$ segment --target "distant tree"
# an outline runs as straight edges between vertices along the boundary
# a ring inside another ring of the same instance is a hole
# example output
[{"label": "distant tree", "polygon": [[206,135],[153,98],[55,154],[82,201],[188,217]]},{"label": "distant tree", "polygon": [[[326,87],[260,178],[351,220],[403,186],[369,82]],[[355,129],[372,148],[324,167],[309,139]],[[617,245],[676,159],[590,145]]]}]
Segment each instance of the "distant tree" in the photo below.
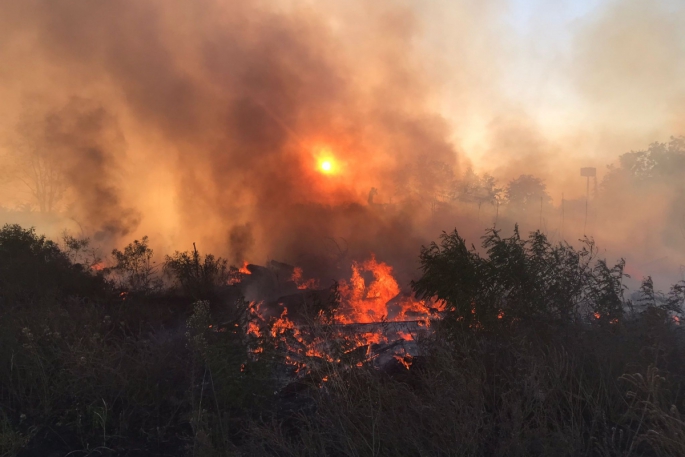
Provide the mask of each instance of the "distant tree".
[{"label": "distant tree", "polygon": [[9,155],[9,163],[4,178],[9,181],[14,180],[18,181],[28,190],[41,213],[49,213],[55,211],[62,199],[67,189],[67,183],[61,165],[55,156],[48,150],[37,147],[27,147],[21,150],[15,151]]},{"label": "distant tree", "polygon": [[405,198],[413,198],[433,203],[436,201],[445,201],[449,199],[449,191],[454,181],[454,171],[450,164],[440,161],[430,160],[426,157],[422,157],[413,163],[407,164],[396,173],[394,182],[397,194]]},{"label": "distant tree", "polygon": [[533,213],[539,210],[541,202],[545,204],[551,203],[551,198],[546,190],[546,186],[542,179],[529,175],[522,175],[509,182],[505,190],[505,197],[508,205],[512,208],[523,213]]},{"label": "distant tree", "polygon": [[68,187],[63,165],[51,141],[48,140],[44,124],[24,120],[18,127],[16,140],[10,144],[9,152],[5,157],[5,165],[2,175],[2,180],[6,182],[18,182],[28,191],[32,198],[32,203],[36,204],[40,212],[47,213],[55,211],[62,200]]},{"label": "distant tree", "polygon": [[618,166],[609,166],[609,171],[602,181],[602,187],[607,190],[620,190],[627,185],[646,185],[654,183],[662,183],[666,182],[678,184],[683,184],[683,176],[685,176],[685,136],[672,137],[668,143],[653,142],[646,150],[628,152],[620,156]]},{"label": "distant tree", "polygon": [[453,200],[456,200],[477,205],[479,210],[483,204],[495,204],[502,194],[502,189],[498,187],[495,178],[486,173],[482,175],[476,174],[470,166],[466,171],[463,178],[455,183],[451,196]]}]

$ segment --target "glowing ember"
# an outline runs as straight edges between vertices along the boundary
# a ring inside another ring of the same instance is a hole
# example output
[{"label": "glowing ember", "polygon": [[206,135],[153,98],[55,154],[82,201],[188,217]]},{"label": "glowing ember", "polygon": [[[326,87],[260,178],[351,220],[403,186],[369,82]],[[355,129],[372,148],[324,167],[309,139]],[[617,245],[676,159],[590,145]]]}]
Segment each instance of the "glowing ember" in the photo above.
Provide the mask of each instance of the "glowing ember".
[{"label": "glowing ember", "polygon": [[412,334],[410,333],[400,331],[399,333],[398,331],[398,337],[403,340],[408,341],[413,341],[414,339]]},{"label": "glowing ember", "polygon": [[404,355],[394,355],[394,358],[399,362],[408,370],[409,370],[413,362],[413,358],[410,354],[406,354]]}]

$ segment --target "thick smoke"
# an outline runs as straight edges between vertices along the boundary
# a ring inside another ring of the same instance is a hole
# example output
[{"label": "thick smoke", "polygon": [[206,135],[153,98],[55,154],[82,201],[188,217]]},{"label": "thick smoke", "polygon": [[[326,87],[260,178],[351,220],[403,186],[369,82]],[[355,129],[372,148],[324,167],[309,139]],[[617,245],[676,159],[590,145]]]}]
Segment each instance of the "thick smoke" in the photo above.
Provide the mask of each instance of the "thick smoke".
[{"label": "thick smoke", "polygon": [[124,205],[119,194],[119,184],[116,175],[120,163],[125,157],[125,141],[115,119],[102,107],[81,99],[72,99],[65,107],[58,111],[49,113],[44,120],[44,144],[39,146],[58,157],[56,165],[60,167],[65,179],[69,184],[69,190],[74,194],[76,207],[71,209],[75,216],[85,221],[96,224],[91,229],[94,233],[94,239],[100,241],[127,235],[137,227],[141,216],[133,209]]},{"label": "thick smoke", "polygon": [[[4,138],[21,136],[15,126],[28,116],[45,149],[52,151],[69,187],[59,210],[112,243],[128,242],[133,237],[148,234],[159,253],[193,246],[227,256],[235,263],[273,259],[295,263],[332,279],[353,259],[365,258],[371,251],[411,276],[418,247],[445,229],[460,227],[475,243],[484,226],[513,224],[517,218],[494,204],[441,206],[450,183],[472,165],[497,177],[501,186],[524,173],[543,178],[552,200],[530,217],[526,229],[540,228],[573,239],[580,238],[584,188],[577,171],[582,166],[596,166],[600,172],[620,154],[681,132],[685,82],[681,42],[683,9],[645,1],[611,2],[573,23],[557,54],[547,68],[528,68],[524,41],[505,19],[508,9],[506,2],[453,2],[335,1],[317,5],[304,1],[167,0],[102,2],[30,0],[0,3],[0,59],[13,64],[0,67],[0,97],[7,101],[0,111],[0,135]],[[645,204],[639,217],[617,204],[606,203],[621,221],[593,218],[593,234],[610,241],[613,232],[620,233],[611,247],[618,253],[631,246],[629,232],[645,218],[663,221],[668,210]],[[333,172],[325,175],[319,167],[323,159],[332,161]],[[560,214],[562,192],[566,194],[565,215]],[[551,53],[538,42],[531,49]],[[535,79],[520,76],[537,72]]]},{"label": "thick smoke", "polygon": [[[167,169],[176,215],[176,241],[191,242],[228,252],[232,259],[264,260],[268,255],[291,261],[326,263],[332,256],[330,238],[364,257],[371,249],[401,257],[418,248],[413,226],[422,215],[403,214],[402,220],[388,220],[365,205],[368,189],[378,186],[387,200],[402,186],[418,189],[421,196],[431,195],[435,183],[426,165],[437,163],[455,169],[458,154],[450,143],[448,124],[428,108],[429,91],[412,53],[415,21],[409,9],[368,7],[364,50],[367,55],[361,65],[344,36],[338,36],[325,13],[300,5],[274,9],[258,2],[113,2],[29,1],[21,5],[3,4],[3,41],[16,43],[5,58],[30,48],[37,59],[23,62],[22,72],[43,71],[48,77],[36,85],[50,94],[43,105],[60,160],[85,222],[99,231],[126,236],[137,223],[136,210],[144,214],[146,228],[171,215],[146,206],[144,194],[154,193],[155,180],[147,180],[162,168]],[[128,167],[130,184],[127,188],[129,205],[123,205],[110,179],[119,165]],[[319,172],[317,162],[322,154],[331,155],[336,170],[330,177]],[[125,141],[117,136],[116,122],[123,124]],[[14,79],[18,71],[4,77]]]}]

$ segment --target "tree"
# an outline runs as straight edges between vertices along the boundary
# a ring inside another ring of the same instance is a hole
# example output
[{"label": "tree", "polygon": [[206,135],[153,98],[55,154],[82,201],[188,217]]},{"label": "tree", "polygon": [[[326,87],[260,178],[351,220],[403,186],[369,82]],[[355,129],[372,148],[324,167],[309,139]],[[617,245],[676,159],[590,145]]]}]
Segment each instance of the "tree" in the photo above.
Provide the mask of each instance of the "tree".
[{"label": "tree", "polygon": [[463,202],[476,204],[480,210],[482,204],[486,203],[491,204],[495,204],[500,197],[502,189],[497,187],[495,178],[486,173],[481,176],[477,175],[470,166],[466,171],[464,177],[456,183],[452,193],[452,198]]},{"label": "tree", "polygon": [[35,142],[27,142],[13,151],[9,157],[9,172],[7,177],[11,180],[15,179],[25,186],[42,213],[54,212],[62,199],[67,189],[67,182],[61,165],[57,157],[48,150]]},{"label": "tree", "polygon": [[683,176],[685,176],[685,136],[672,137],[668,143],[653,142],[646,150],[628,152],[619,156],[619,166],[610,166],[609,171],[602,182],[602,187],[607,190],[619,190],[627,184],[632,185],[659,184],[665,182],[681,185]]},{"label": "tree", "polygon": [[530,214],[539,210],[541,202],[545,204],[551,203],[551,198],[546,191],[546,186],[542,180],[531,175],[521,175],[509,183],[505,190],[505,197],[509,206],[516,210],[526,214]]}]

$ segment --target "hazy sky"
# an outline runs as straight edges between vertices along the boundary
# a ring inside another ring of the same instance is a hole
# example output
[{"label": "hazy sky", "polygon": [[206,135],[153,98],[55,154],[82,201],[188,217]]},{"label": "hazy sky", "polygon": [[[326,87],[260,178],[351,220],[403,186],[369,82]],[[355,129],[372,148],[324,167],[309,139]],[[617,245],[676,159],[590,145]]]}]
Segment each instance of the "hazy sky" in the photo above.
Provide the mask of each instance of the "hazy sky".
[{"label": "hazy sky", "polygon": [[[441,101],[441,111],[455,123],[455,138],[477,164],[487,166],[493,119],[517,117],[528,122],[528,128],[542,132],[542,140],[554,142],[576,141],[575,154],[586,156],[600,169],[622,152],[645,147],[651,141],[667,141],[670,135],[680,134],[685,73],[682,63],[685,58],[685,3],[671,0],[577,0],[509,0],[505,2],[454,2],[435,0],[423,3],[419,9],[424,15],[426,45],[448,69],[445,79],[445,96]],[[463,76],[472,89],[466,91],[458,84]]]}]

